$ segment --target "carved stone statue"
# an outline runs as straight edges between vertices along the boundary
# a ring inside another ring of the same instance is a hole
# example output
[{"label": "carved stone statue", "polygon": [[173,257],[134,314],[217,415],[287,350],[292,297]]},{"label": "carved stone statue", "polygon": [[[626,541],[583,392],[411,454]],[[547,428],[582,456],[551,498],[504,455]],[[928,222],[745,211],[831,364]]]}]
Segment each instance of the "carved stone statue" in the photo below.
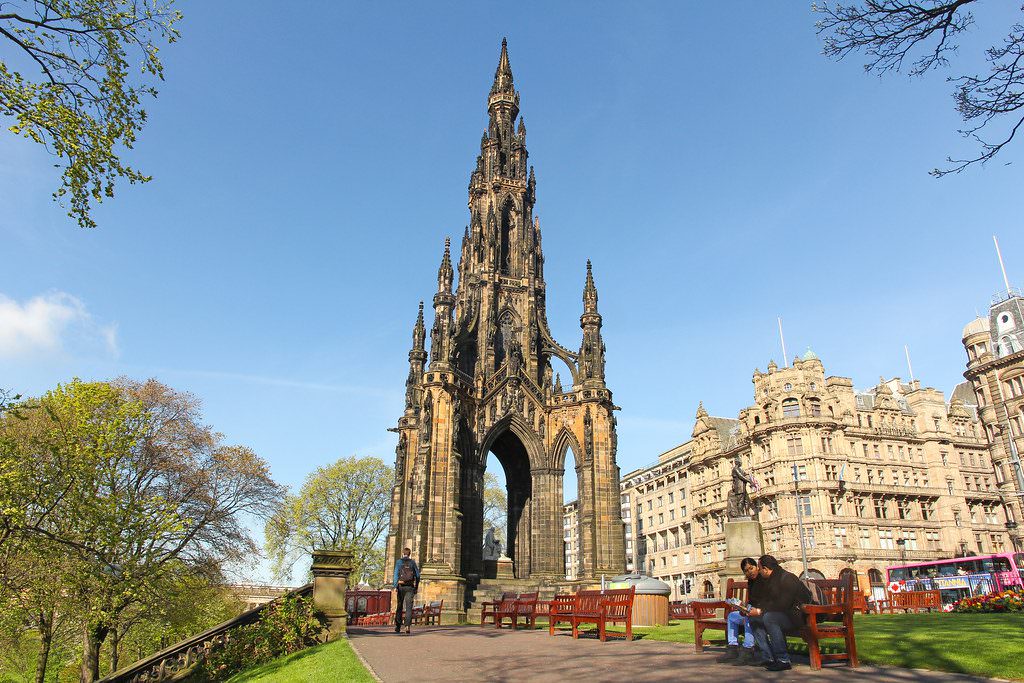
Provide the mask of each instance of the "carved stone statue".
[{"label": "carved stone statue", "polygon": [[747,491],[747,485],[756,486],[756,482],[742,467],[740,457],[734,459],[732,471],[732,487],[728,497],[727,512],[728,519],[751,519],[755,513]]},{"label": "carved stone statue", "polygon": [[492,525],[486,533],[484,542],[482,560],[498,560],[502,555],[502,543],[495,536],[495,530]]}]

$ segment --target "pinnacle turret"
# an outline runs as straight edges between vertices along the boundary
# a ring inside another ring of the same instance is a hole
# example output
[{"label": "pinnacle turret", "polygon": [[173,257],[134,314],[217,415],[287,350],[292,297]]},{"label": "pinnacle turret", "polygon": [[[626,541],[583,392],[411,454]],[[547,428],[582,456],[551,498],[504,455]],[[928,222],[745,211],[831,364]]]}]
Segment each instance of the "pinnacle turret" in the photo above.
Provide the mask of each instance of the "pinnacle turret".
[{"label": "pinnacle turret", "polygon": [[491,94],[500,93],[514,93],[513,75],[511,69],[507,49],[507,39],[503,38],[499,62],[498,66],[495,73],[494,82],[491,90]]},{"label": "pinnacle turret", "polygon": [[583,292],[584,313],[597,313],[597,306],[598,296],[593,277],[591,260],[587,259],[586,268],[587,268],[585,286]]},{"label": "pinnacle turret", "polygon": [[450,255],[450,237],[446,237],[444,251],[441,264],[438,273],[438,294],[451,294],[452,288],[453,272]]},{"label": "pinnacle turret", "polygon": [[424,302],[420,300],[419,305],[417,318],[413,332],[413,343],[412,352],[420,351],[424,351],[425,347],[425,340],[424,309]]}]

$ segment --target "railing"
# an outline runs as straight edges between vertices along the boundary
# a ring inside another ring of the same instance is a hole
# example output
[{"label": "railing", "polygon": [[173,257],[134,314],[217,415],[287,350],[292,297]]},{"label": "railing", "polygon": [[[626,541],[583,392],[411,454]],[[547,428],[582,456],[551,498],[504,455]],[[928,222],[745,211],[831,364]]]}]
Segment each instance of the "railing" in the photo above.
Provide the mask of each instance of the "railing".
[{"label": "railing", "polygon": [[312,595],[313,584],[310,583],[245,612],[202,633],[184,640],[103,678],[99,683],[147,683],[166,680],[202,660],[213,648],[230,640],[231,630],[257,622],[264,611],[277,602],[290,597],[306,597]]},{"label": "railing", "polygon": [[1015,297],[1024,297],[1024,293],[1019,288],[1011,287],[1005,290],[1002,290],[993,295],[992,300],[992,306]]}]

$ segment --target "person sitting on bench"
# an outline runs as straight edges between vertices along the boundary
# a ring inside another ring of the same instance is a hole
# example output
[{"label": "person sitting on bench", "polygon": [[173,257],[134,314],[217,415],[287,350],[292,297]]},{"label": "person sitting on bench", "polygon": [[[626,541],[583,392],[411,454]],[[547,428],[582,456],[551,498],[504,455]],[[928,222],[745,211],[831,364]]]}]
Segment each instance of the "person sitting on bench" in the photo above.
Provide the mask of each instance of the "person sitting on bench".
[{"label": "person sitting on bench", "polygon": [[750,610],[749,622],[759,649],[768,657],[763,663],[768,671],[784,671],[792,668],[786,642],[786,632],[796,630],[804,624],[804,618],[801,606],[811,602],[812,598],[809,590],[795,575],[782,569],[777,559],[770,555],[763,555],[759,560],[760,581],[764,582],[759,590],[760,606]]},{"label": "person sitting on bench", "polygon": [[[747,605],[742,605],[741,609],[730,612],[727,617],[727,649],[725,654],[717,658],[718,662],[723,663],[728,662],[738,666],[756,663],[754,655],[755,639],[749,625],[746,607],[759,605],[759,573],[757,561],[749,557],[743,559],[740,564],[741,569],[748,583],[747,594]],[[743,645],[740,649],[738,635],[741,625],[744,633]]]}]

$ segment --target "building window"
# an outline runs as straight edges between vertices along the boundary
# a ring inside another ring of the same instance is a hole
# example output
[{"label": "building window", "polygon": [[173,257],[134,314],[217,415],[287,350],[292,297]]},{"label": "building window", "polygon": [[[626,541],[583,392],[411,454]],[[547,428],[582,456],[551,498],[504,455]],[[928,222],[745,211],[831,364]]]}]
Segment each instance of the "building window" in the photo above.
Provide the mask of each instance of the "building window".
[{"label": "building window", "polygon": [[811,496],[801,495],[798,499],[799,510],[803,516],[809,516],[812,514],[811,507]]},{"label": "building window", "polygon": [[839,516],[843,514],[843,498],[840,496],[830,496],[830,508],[831,514]]},{"label": "building window", "polygon": [[847,532],[846,528],[842,527],[835,527],[834,530],[834,540],[836,548],[844,548],[846,545],[846,538]]},{"label": "building window", "polygon": [[797,465],[797,479],[800,481],[806,481],[808,478],[806,465]]},{"label": "building window", "polygon": [[788,434],[786,438],[788,454],[791,455],[803,455],[802,438],[797,434]]},{"label": "building window", "polygon": [[879,537],[879,547],[882,549],[886,549],[890,550],[895,549],[895,547],[892,530],[880,529],[878,533]]},{"label": "building window", "polygon": [[870,530],[866,529],[862,529],[860,532],[860,538],[859,542],[860,548],[864,549],[868,549],[872,547],[871,542]]},{"label": "building window", "polygon": [[886,501],[880,497],[875,497],[873,500],[875,516],[876,518],[883,519],[887,519],[887,508]]},{"label": "building window", "polygon": [[826,479],[832,481],[837,480],[838,476],[838,466],[831,464],[827,464],[825,467],[825,471]]},{"label": "building window", "polygon": [[782,403],[783,415],[784,418],[798,417],[800,414],[799,404],[796,398],[784,399]]},{"label": "building window", "polygon": [[821,404],[820,400],[816,399],[809,399],[808,404],[809,410],[812,417],[821,417]]},{"label": "building window", "polygon": [[921,501],[920,506],[921,517],[924,521],[931,520],[934,516],[934,503],[931,501]]},{"label": "building window", "polygon": [[808,548],[815,548],[816,544],[815,533],[813,528],[806,528],[804,531],[804,536],[805,546]]},{"label": "building window", "polygon": [[940,538],[939,532],[935,531],[926,531],[926,537],[927,545],[929,550],[939,550]]},{"label": "building window", "polygon": [[770,532],[769,536],[770,542],[770,546],[772,551],[777,551],[780,549],[781,537],[781,530],[775,529]]},{"label": "building window", "polygon": [[854,505],[855,513],[857,517],[863,519],[865,516],[865,504],[864,499],[860,497],[856,497],[854,500]]}]

